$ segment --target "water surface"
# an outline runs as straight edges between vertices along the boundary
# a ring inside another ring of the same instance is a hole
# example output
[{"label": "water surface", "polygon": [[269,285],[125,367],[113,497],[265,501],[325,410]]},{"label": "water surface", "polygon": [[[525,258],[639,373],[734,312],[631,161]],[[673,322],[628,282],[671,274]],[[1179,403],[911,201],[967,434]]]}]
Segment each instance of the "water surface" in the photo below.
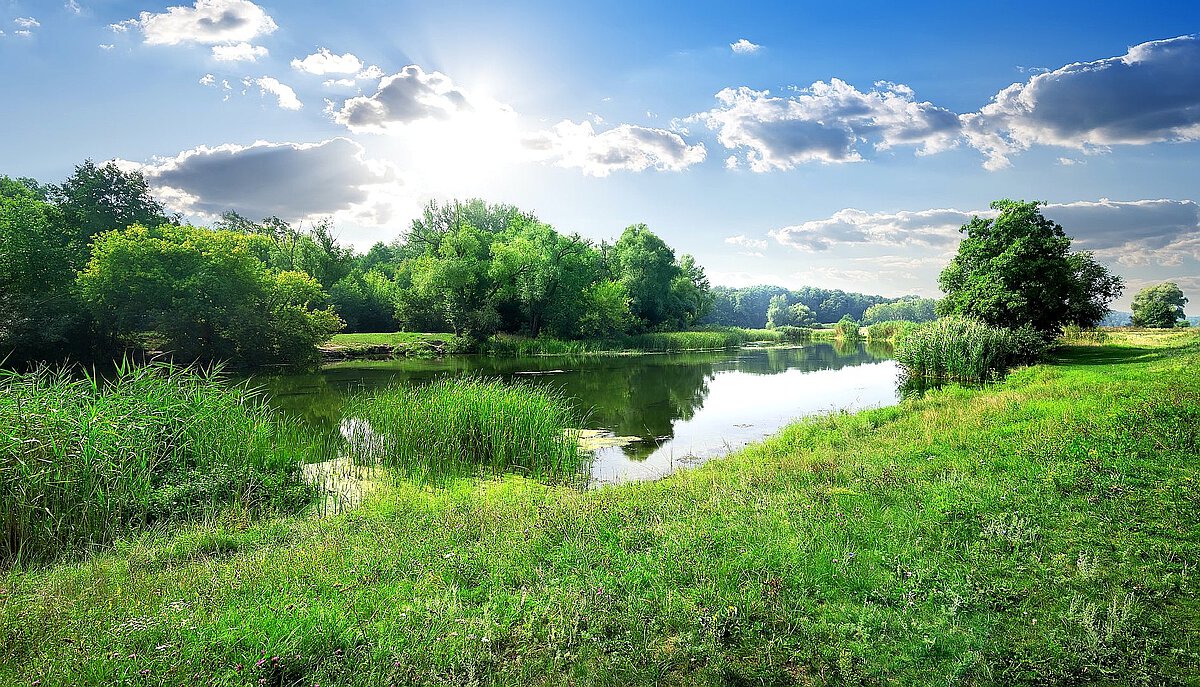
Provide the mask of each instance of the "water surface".
[{"label": "water surface", "polygon": [[638,437],[636,444],[598,449],[590,473],[596,483],[658,478],[682,466],[694,465],[768,436],[794,419],[825,412],[883,406],[897,402],[897,367],[885,352],[860,345],[839,346],[825,342],[789,348],[746,348],[732,351],[624,356],[493,358],[478,356],[450,356],[440,359],[406,359],[344,362],[330,365],[315,373],[255,377],[253,383],[264,387],[275,405],[317,428],[335,432],[342,421],[341,402],[347,392],[399,382],[419,383],[441,375],[471,374],[548,385],[561,391],[587,419],[584,428],[604,430],[619,436]]}]

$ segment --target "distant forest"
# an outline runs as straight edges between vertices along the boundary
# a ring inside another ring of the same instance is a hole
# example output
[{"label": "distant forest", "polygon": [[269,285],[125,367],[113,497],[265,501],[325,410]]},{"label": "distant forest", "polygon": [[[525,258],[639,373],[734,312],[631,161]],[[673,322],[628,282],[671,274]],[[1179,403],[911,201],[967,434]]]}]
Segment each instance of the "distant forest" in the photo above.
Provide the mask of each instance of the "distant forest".
[{"label": "distant forest", "polygon": [[834,323],[845,317],[867,324],[889,320],[930,321],[937,318],[934,310],[935,300],[909,296],[893,298],[837,290],[808,287],[792,290],[777,286],[760,285],[743,288],[715,287],[711,289],[712,303],[711,310],[699,320],[700,324],[731,326],[758,329],[773,326],[809,326],[821,323]]}]

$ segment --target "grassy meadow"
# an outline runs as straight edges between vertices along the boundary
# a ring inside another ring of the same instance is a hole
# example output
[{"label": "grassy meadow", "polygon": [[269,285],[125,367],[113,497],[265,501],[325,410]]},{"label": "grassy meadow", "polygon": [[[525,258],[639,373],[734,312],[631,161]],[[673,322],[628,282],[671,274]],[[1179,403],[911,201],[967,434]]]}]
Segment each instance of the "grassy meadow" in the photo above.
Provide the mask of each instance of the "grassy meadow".
[{"label": "grassy meadow", "polygon": [[121,537],[93,555],[50,563],[19,563],[0,571],[0,684],[257,685],[1007,685],[1096,684],[1183,685],[1200,683],[1200,464],[1200,338],[1193,332],[1114,332],[1107,341],[1063,348],[1052,363],[1023,368],[984,388],[946,387],[890,408],[811,419],[722,460],[657,481],[586,490],[516,478],[454,481],[435,487],[404,479],[384,481],[358,508],[329,517],[233,515]]}]

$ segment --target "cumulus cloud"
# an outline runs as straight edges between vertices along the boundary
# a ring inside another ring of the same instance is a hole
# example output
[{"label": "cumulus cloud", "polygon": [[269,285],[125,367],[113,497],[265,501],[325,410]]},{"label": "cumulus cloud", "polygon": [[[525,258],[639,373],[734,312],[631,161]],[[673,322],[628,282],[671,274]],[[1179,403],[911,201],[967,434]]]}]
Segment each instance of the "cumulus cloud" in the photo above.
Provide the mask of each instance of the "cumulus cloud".
[{"label": "cumulus cloud", "polygon": [[680,171],[705,160],[706,150],[702,144],[690,145],[678,134],[667,130],[625,124],[597,133],[590,121],[575,123],[565,119],[551,129],[524,138],[523,145],[537,157],[553,161],[557,166],[580,169],[586,175],[604,177],[615,171],[622,170],[639,172],[651,168],[661,171]]},{"label": "cumulus cloud", "polygon": [[110,25],[115,32],[125,32],[134,27],[141,31],[147,44],[157,45],[200,44],[209,45],[247,43],[259,36],[273,33],[278,27],[272,18],[260,7],[249,0],[196,0],[192,7],[180,6],[170,7],[163,13],[142,12],[138,18]]},{"label": "cumulus cloud", "polygon": [[16,26],[22,29],[33,29],[41,26],[40,22],[36,19],[32,17],[19,17],[13,20],[13,22]]},{"label": "cumulus cloud", "polygon": [[354,210],[358,206],[372,203],[376,192],[395,187],[399,183],[394,169],[383,163],[367,159],[361,145],[344,138],[335,138],[324,142],[308,144],[258,142],[247,147],[231,144],[214,147],[203,146],[139,167],[156,192],[176,210],[192,215],[215,216],[230,208],[252,218],[277,216],[290,221]]},{"label": "cumulus cloud", "polygon": [[509,112],[505,106],[471,97],[446,75],[436,71],[427,73],[419,65],[409,65],[396,74],[382,77],[376,92],[370,96],[361,96],[348,99],[334,113],[334,120],[356,133],[382,133],[401,129],[412,123],[431,120],[447,120],[459,114],[471,112],[483,108]]},{"label": "cumulus cloud", "polygon": [[82,6],[75,0],[68,0],[64,5],[64,9],[76,15],[81,15],[83,10]]},{"label": "cumulus cloud", "polygon": [[[1073,249],[1094,251],[1102,257],[1131,265],[1155,263],[1174,266],[1189,256],[1200,260],[1200,205],[1191,200],[1156,199],[1129,201],[1101,200],[1049,204],[1041,209],[1044,215],[1063,226],[1067,234],[1073,237]],[[997,213],[991,209],[970,211],[943,209],[874,213],[850,208],[837,211],[832,216],[774,230],[768,233],[780,244],[809,252],[825,251],[837,246],[858,245],[924,247],[946,250],[952,248],[962,236],[958,230],[975,216],[992,217]]]},{"label": "cumulus cloud", "polygon": [[234,62],[247,61],[253,62],[268,55],[270,51],[265,47],[252,45],[248,43],[239,43],[231,45],[217,45],[212,47],[212,55],[216,61]]},{"label": "cumulus cloud", "polygon": [[257,79],[252,82],[256,85],[265,93],[275,96],[279,107],[286,110],[298,110],[302,109],[303,105],[292,88],[272,77],[264,76]]},{"label": "cumulus cloud", "polygon": [[964,130],[972,146],[987,154],[986,168],[999,169],[1010,165],[1010,156],[1036,145],[1052,145],[1086,150],[1121,144],[1141,144],[1200,140],[1200,36],[1190,35],[1135,45],[1122,56],[1072,64],[1040,74],[1002,90],[977,113],[963,115]]},{"label": "cumulus cloud", "polygon": [[761,250],[767,248],[767,243],[765,240],[749,238],[744,235],[737,235],[724,238],[724,243],[756,250]]},{"label": "cumulus cloud", "polygon": [[807,251],[824,251],[841,244],[871,244],[892,246],[917,245],[941,247],[955,242],[959,239],[958,229],[976,214],[987,216],[991,211],[976,213],[952,209],[936,209],[890,213],[872,213],[856,209],[848,208],[838,211],[828,218],[809,221],[773,230],[768,234],[780,244]]},{"label": "cumulus cloud", "polygon": [[293,59],[290,64],[294,69],[314,75],[339,74],[356,74],[363,69],[363,62],[356,56],[351,53],[346,53],[342,55],[337,55],[325,48],[319,48],[317,52],[309,55],[302,59]]},{"label": "cumulus cloud", "polygon": [[904,85],[879,82],[871,91],[863,92],[836,78],[827,82],[819,81],[793,95],[782,97],[744,87],[721,90],[716,96],[720,106],[708,112],[693,116],[687,121],[699,121],[718,132],[718,141],[728,149],[742,152],[750,169],[759,172],[790,169],[800,164],[813,161],[829,163],[861,161],[863,157],[859,148],[865,140],[877,151],[900,145],[916,146],[921,154],[935,153],[953,147],[961,132],[958,115],[927,102],[916,102],[913,90]]},{"label": "cumulus cloud", "polygon": [[752,54],[758,52],[762,46],[754,43],[744,38],[743,38],[729,45],[730,49],[735,53],[740,54]]}]

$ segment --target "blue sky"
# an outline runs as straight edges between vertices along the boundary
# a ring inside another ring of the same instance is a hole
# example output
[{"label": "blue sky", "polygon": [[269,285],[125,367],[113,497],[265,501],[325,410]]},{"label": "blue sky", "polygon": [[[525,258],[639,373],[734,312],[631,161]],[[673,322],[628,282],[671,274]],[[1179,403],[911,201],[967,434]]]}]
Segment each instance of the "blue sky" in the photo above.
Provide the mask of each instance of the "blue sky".
[{"label": "blue sky", "polygon": [[0,172],[58,182],[86,157],[140,167],[169,205],[201,224],[224,208],[300,221],[332,215],[344,239],[361,247],[397,236],[428,200],[475,196],[528,208],[558,230],[612,239],[628,224],[643,221],[680,251],[695,254],[717,284],[817,285],[893,295],[937,295],[936,276],[957,245],[956,227],[1000,197],[1046,200],[1046,212],[1130,283],[1124,306],[1138,286],[1170,278],[1200,298],[1200,143],[1200,4],[1175,2],[979,3],[697,3],[455,2],[177,0],[173,3],[105,0],[0,0],[0,91],[8,95],[0,112]]}]

